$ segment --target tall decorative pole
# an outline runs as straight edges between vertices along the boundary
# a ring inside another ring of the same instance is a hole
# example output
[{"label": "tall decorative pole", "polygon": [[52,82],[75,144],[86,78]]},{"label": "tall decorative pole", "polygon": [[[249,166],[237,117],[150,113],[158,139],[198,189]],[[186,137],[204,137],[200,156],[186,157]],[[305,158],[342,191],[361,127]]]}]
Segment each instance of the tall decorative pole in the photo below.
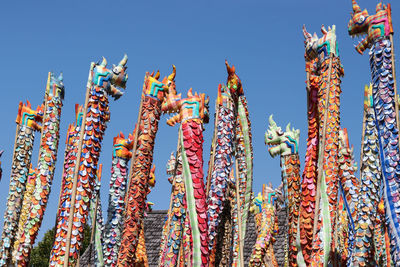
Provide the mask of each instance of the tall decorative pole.
[{"label": "tall decorative pole", "polygon": [[322,24],[321,31],[323,35],[320,39],[315,35],[311,38],[309,34],[304,30],[306,37],[306,56],[312,60],[318,58],[317,72],[319,73],[318,101],[319,125],[319,138],[318,169],[315,211],[313,223],[313,252],[311,262],[313,264],[321,264],[327,266],[331,252],[335,246],[333,239],[335,228],[337,201],[339,183],[338,182],[338,145],[340,118],[340,99],[341,87],[340,89],[341,78],[344,74],[340,61],[336,39],[336,29],[335,25],[326,29]]},{"label": "tall decorative pole", "polygon": [[274,121],[271,114],[269,118],[269,127],[265,134],[265,142],[269,147],[268,151],[272,157],[280,155],[282,172],[283,194],[284,197],[288,221],[288,244],[287,266],[297,266],[297,252],[296,239],[298,228],[299,211],[300,201],[300,164],[298,150],[300,131],[290,127],[290,122],[286,127],[285,133]]},{"label": "tall decorative pole", "polygon": [[365,113],[364,131],[362,143],[362,152],[363,156],[361,159],[359,195],[358,194],[357,212],[355,222],[355,243],[353,255],[351,259],[353,264],[373,262],[373,250],[371,246],[373,242],[374,231],[374,227],[378,214],[378,205],[380,201],[380,191],[382,180],[382,175],[380,153],[378,139],[378,131],[376,121],[372,91],[372,85],[365,86],[364,101],[364,115]]},{"label": "tall decorative pole", "polygon": [[379,2],[376,7],[376,14],[370,16],[367,10],[362,10],[355,0],[352,1],[353,13],[348,25],[349,36],[362,34],[367,35],[356,47],[357,52],[361,54],[368,48],[370,48],[369,54],[372,79],[372,91],[374,107],[374,111],[376,116],[376,125],[378,129],[378,141],[382,165],[382,170],[384,185],[384,196],[387,222],[391,241],[391,253],[394,265],[400,265],[400,184],[399,180],[400,168],[399,160],[400,156],[399,145],[399,133],[398,104],[396,100],[397,93],[395,86],[394,68],[395,64],[393,56],[393,44],[390,36],[393,32],[390,5],[386,6]]},{"label": "tall decorative pole", "polygon": [[24,224],[19,246],[16,253],[16,263],[21,266],[27,266],[29,262],[30,254],[37,235],[39,231],[47,205],[48,200],[54,175],[57,157],[59,139],[59,135],[62,101],[64,97],[64,87],[62,73],[59,77],[55,77],[53,73],[50,73],[50,78],[48,84],[49,90],[46,94],[45,107],[42,126],[42,134],[41,145],[39,149],[38,161],[35,188],[30,204],[30,211],[25,224]]},{"label": "tall decorative pole", "polygon": [[[243,92],[243,87],[240,79],[236,73],[236,70],[234,66],[229,66],[228,61],[225,62],[228,74],[227,83],[227,87],[235,101],[237,116],[236,115],[235,133],[236,151],[235,155],[238,167],[237,176],[240,178],[235,182],[239,184],[239,195],[240,199],[236,201],[235,206],[239,207],[238,213],[240,214],[241,228],[234,226],[233,237],[233,249],[232,266],[240,266],[245,263],[240,262],[239,248],[243,246],[244,239],[246,235],[246,227],[249,210],[251,202],[251,198],[253,174],[253,154],[252,141],[251,126],[247,104],[247,100]],[[238,231],[241,231],[242,240],[240,240]],[[235,96],[237,96],[237,103],[235,97]]]},{"label": "tall decorative pole", "polygon": [[313,229],[315,212],[315,208],[317,191],[318,161],[319,139],[319,123],[318,102],[319,80],[319,75],[317,72],[317,67],[318,57],[309,58],[313,51],[312,47],[308,47],[314,44],[318,38],[316,35],[312,36],[310,35],[303,25],[303,32],[305,40],[305,53],[307,84],[307,107],[308,129],[307,145],[304,168],[301,187],[301,200],[299,212],[299,240],[301,251],[299,250],[303,256],[305,265],[308,267],[311,261],[313,234]]},{"label": "tall decorative pole", "polygon": [[65,240],[66,245],[64,258],[61,264],[67,266],[74,263],[77,258],[81,243],[84,227],[87,221],[88,209],[89,200],[92,196],[95,183],[94,179],[101,147],[101,143],[106,127],[106,123],[110,118],[107,94],[117,99],[123,94],[119,88],[125,88],[127,77],[126,70],[127,56],[125,55],[121,62],[111,70],[107,69],[107,61],[103,57],[103,61],[99,64],[92,63],[87,86],[87,91],[79,139],[76,165],[74,171],[71,201],[72,205],[69,213],[67,234]]},{"label": "tall decorative pole", "polygon": [[143,98],[142,107],[139,114],[140,118],[136,127],[137,138],[135,138],[134,148],[133,146],[132,165],[130,183],[128,187],[125,222],[123,228],[121,244],[118,255],[117,265],[129,266],[134,264],[138,239],[142,224],[145,208],[146,190],[153,158],[153,154],[155,139],[158,128],[158,124],[161,114],[161,105],[164,100],[165,93],[168,89],[167,84],[168,80],[166,77],[161,83],[158,79],[160,75],[159,71],[154,77],[146,72],[143,88]]},{"label": "tall decorative pole", "polygon": [[107,266],[116,266],[116,265],[123,227],[123,214],[125,210],[125,198],[127,186],[128,168],[128,163],[132,156],[132,151],[134,135],[129,134],[127,139],[122,133],[113,138],[113,145],[112,162],[110,183],[108,212],[103,237],[104,264]]},{"label": "tall decorative pole", "polygon": [[192,250],[191,266],[208,266],[209,260],[207,225],[207,219],[206,190],[203,179],[202,137],[203,123],[207,123],[209,118],[208,111],[208,98],[206,99],[204,94],[193,94],[190,88],[186,98],[181,98],[181,95],[176,95],[176,91],[172,90],[168,92],[167,99],[163,107],[163,112],[174,112],[179,113],[167,121],[168,125],[172,126],[177,123],[181,123],[180,130],[180,143],[182,159],[183,174],[186,191],[186,198],[192,236]]},{"label": "tall decorative pole", "polygon": [[215,139],[212,144],[213,154],[209,164],[209,181],[207,184],[208,189],[207,193],[208,217],[208,234],[210,239],[209,243],[210,257],[210,264],[215,263],[216,244],[216,240],[219,226],[222,219],[221,215],[223,211],[227,193],[228,179],[233,163],[234,157],[235,130],[237,113],[235,109],[235,101],[237,102],[238,98],[237,91],[232,88],[232,92],[225,86],[218,85],[218,96],[216,104],[216,112],[214,133]]},{"label": "tall decorative pole", "polygon": [[73,182],[73,175],[76,164],[76,160],[79,138],[79,133],[82,126],[83,110],[83,106],[76,104],[75,107],[75,123],[69,125],[67,132],[65,152],[64,155],[64,169],[60,191],[59,201],[55,225],[55,239],[50,256],[50,266],[58,265],[62,265],[62,261],[65,249],[65,237],[67,233],[68,226],[67,226],[71,205],[71,201]]},{"label": "tall decorative pole", "polygon": [[9,191],[4,219],[4,224],[0,249],[0,266],[5,266],[11,263],[11,254],[15,239],[21,210],[23,201],[23,195],[25,191],[33,147],[34,135],[34,131],[41,131],[41,127],[37,122],[42,121],[43,111],[43,105],[32,111],[30,101],[25,105],[20,102],[16,122],[19,126],[13,155],[11,175]]}]

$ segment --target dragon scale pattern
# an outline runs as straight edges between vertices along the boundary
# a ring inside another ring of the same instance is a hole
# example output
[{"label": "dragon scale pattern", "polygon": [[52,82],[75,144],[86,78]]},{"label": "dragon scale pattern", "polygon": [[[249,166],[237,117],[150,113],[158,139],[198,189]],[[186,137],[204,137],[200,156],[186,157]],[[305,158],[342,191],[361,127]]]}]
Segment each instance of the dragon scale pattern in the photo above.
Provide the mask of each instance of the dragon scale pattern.
[{"label": "dragon scale pattern", "polygon": [[126,210],[126,217],[123,229],[117,264],[128,265],[135,263],[135,255],[141,229],[145,208],[145,202],[147,194],[148,181],[153,159],[153,153],[156,135],[158,128],[158,124],[161,114],[161,103],[158,99],[151,96],[145,95],[143,99],[143,105],[140,122],[137,127],[138,134],[136,154],[134,158],[132,174],[128,194],[128,200]]}]

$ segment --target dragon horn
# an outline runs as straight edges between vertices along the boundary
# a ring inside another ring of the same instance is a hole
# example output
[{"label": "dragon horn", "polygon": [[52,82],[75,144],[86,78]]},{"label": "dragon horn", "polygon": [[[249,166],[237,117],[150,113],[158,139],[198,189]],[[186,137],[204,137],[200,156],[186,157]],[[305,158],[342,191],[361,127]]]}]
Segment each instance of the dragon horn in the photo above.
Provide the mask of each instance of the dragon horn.
[{"label": "dragon horn", "polygon": [[128,58],[127,54],[124,54],[124,55],[123,59],[119,62],[119,66],[124,67],[126,64],[128,60]]},{"label": "dragon horn", "polygon": [[158,70],[154,77],[154,78],[158,80],[160,76],[160,74],[159,70]]},{"label": "dragon horn", "polygon": [[273,119],[273,115],[272,113],[269,117],[269,124],[271,125],[269,125],[271,128],[275,126],[277,126],[277,125]]},{"label": "dragon horn", "polygon": [[63,81],[63,73],[61,72],[58,78],[58,80]]},{"label": "dragon horn", "polygon": [[286,132],[290,132],[290,127],[291,123],[289,122],[286,127]]},{"label": "dragon horn", "polygon": [[107,65],[107,61],[105,57],[102,57],[102,61],[100,65],[101,66],[106,67]]},{"label": "dragon horn", "polygon": [[303,35],[305,39],[310,39],[312,37],[310,33],[308,32],[307,31],[305,25],[303,25],[303,30],[302,28],[303,32]]},{"label": "dragon horn", "polygon": [[359,5],[357,4],[356,0],[352,0],[353,11],[356,13],[357,12],[361,11],[361,9]]},{"label": "dragon horn", "polygon": [[175,65],[172,65],[173,68],[173,72],[168,76],[168,80],[170,81],[174,81],[174,80],[176,76],[176,69]]},{"label": "dragon horn", "polygon": [[228,74],[234,74],[235,72],[235,68],[232,64],[232,67],[230,67],[228,62],[229,61],[225,60],[225,64],[227,69]]},{"label": "dragon horn", "polygon": [[151,77],[155,76],[154,75],[154,69],[150,74]]},{"label": "dragon horn", "polygon": [[325,34],[323,35],[327,34],[327,31],[324,25],[325,24],[322,24],[321,29],[322,34]]},{"label": "dragon horn", "polygon": [[378,12],[383,10],[382,6],[382,2],[379,2],[376,7],[376,12]]}]

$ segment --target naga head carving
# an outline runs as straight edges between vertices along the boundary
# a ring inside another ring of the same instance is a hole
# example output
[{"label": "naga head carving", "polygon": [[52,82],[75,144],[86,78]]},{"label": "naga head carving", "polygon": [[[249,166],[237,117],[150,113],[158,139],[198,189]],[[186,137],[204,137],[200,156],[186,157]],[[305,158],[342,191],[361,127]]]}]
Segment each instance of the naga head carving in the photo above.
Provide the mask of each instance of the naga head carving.
[{"label": "naga head carving", "polygon": [[128,74],[126,72],[127,66],[126,66],[128,58],[126,53],[123,58],[118,65],[113,65],[111,70],[107,69],[107,60],[103,57],[101,64],[96,64],[93,70],[93,84],[98,87],[102,88],[105,92],[111,96],[116,100],[123,95],[123,89],[125,89],[128,78]]},{"label": "naga head carving", "polygon": [[353,12],[351,16],[350,20],[348,24],[348,29],[349,35],[353,37],[355,36],[366,35],[356,47],[357,52],[361,54],[368,48],[372,45],[374,39],[382,37],[387,36],[393,32],[392,26],[391,15],[391,10],[390,5],[387,6],[382,4],[381,2],[377,4],[376,9],[376,14],[370,16],[366,9],[362,10],[355,0],[352,0],[352,4]]},{"label": "naga head carving", "polygon": [[303,25],[303,35],[305,39],[304,44],[305,42],[305,57],[307,61],[312,61],[318,57],[321,62],[327,58],[331,55],[337,56],[339,55],[338,50],[336,38],[336,25],[329,26],[327,30],[323,24],[321,27],[321,33],[323,34],[320,39],[315,32],[313,35],[307,32],[305,25]]},{"label": "naga head carving", "polygon": [[50,77],[50,87],[49,96],[51,97],[55,97],[60,99],[63,100],[65,95],[65,90],[63,82],[63,75],[62,73],[57,77],[54,76],[54,73],[51,72]]},{"label": "naga head carving", "polygon": [[[160,72],[158,70],[156,74],[154,74],[154,70],[152,73],[146,73],[143,88],[144,94],[152,97],[157,99],[162,102],[164,101],[166,93],[168,92],[169,84],[172,88],[175,84],[174,80],[175,76],[171,74],[168,78],[166,77],[161,81],[159,81],[160,76]],[[167,79],[171,77],[171,80]]]},{"label": "naga head carving", "polygon": [[16,123],[20,125],[24,125],[35,130],[40,131],[42,127],[38,124],[38,122],[42,122],[43,118],[44,106],[43,104],[39,106],[38,106],[36,110],[31,109],[31,104],[28,100],[26,105],[21,102],[19,104],[19,108]]},{"label": "naga head carving", "polygon": [[130,134],[129,134],[127,139],[121,131],[113,140],[113,157],[117,157],[126,159],[130,159],[132,156],[132,152],[130,151],[133,147],[134,135]]},{"label": "naga head carving", "polygon": [[273,115],[270,115],[269,120],[269,128],[265,134],[265,141],[266,145],[270,146],[268,150],[271,156],[274,157],[278,155],[284,156],[298,153],[298,146],[300,131],[290,127],[290,122],[286,127],[286,132],[282,131],[281,127],[278,127],[273,119]]},{"label": "naga head carving", "polygon": [[227,86],[230,91],[231,95],[236,97],[244,94],[242,84],[240,79],[236,73],[235,67],[234,65],[230,66],[229,67],[229,63],[225,59],[225,63],[227,70],[228,75],[227,82]]},{"label": "naga head carving", "polygon": [[218,89],[217,103],[218,105],[223,106],[227,108],[232,109],[233,104],[233,100],[231,95],[230,92],[226,86],[222,86],[220,83]]},{"label": "naga head carving", "polygon": [[179,113],[167,120],[167,125],[173,126],[177,123],[181,123],[187,120],[191,119],[196,120],[200,120],[204,123],[208,123],[209,119],[209,97],[206,98],[206,96],[204,93],[198,94],[196,91],[193,95],[192,88],[190,88],[187,94],[187,97],[182,99],[180,93],[179,95],[173,94],[168,94],[165,102],[162,107],[163,112],[172,113]]},{"label": "naga head carving", "polygon": [[278,201],[279,202],[282,197],[281,185],[277,189],[273,189],[271,182],[269,185],[263,185],[264,190],[264,194],[263,195],[260,191],[257,196],[258,197],[254,197],[251,205],[250,210],[253,214],[257,214],[261,213],[264,207],[264,206],[271,205],[275,207]]},{"label": "naga head carving", "polygon": [[173,72],[168,76],[166,84],[167,84],[167,90],[165,90],[165,98],[163,99],[162,106],[162,112],[167,113],[175,113],[178,111],[176,103],[178,103],[181,99],[181,93],[177,94],[175,81],[176,73],[176,69],[175,65],[171,65],[173,66]]}]

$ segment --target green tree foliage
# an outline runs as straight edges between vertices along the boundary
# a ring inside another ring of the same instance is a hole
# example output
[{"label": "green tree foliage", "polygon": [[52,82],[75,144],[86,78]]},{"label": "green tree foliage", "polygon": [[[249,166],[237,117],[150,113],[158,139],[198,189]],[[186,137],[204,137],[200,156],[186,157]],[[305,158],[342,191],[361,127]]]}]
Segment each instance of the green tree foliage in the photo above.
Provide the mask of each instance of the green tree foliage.
[{"label": "green tree foliage", "polygon": [[[49,266],[49,260],[52,247],[54,243],[55,231],[54,227],[47,231],[44,235],[43,239],[32,249],[30,261],[30,266],[35,267],[45,267]],[[84,237],[81,250],[80,251],[80,255],[82,255],[88,246],[90,242],[91,228],[86,224],[84,231]]]}]

